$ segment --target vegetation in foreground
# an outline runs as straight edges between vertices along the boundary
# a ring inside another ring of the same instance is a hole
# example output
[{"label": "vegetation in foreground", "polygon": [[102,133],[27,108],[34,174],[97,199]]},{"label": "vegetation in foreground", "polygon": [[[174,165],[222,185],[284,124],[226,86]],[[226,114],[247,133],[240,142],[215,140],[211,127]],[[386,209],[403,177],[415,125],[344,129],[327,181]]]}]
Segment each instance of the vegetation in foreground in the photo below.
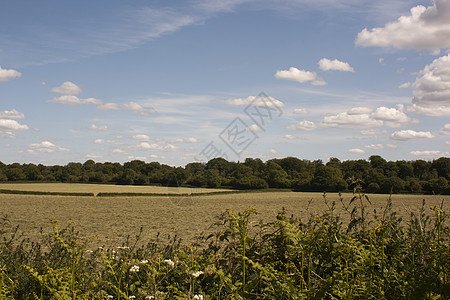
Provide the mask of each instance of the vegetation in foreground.
[{"label": "vegetation in foreground", "polygon": [[[258,212],[251,208],[237,214],[227,210],[211,228],[211,234],[190,245],[183,245],[176,239],[165,242],[157,241],[138,247],[139,234],[133,239],[127,239],[122,246],[114,249],[99,248],[94,251],[88,249],[88,241],[80,241],[74,227],[61,228],[53,222],[53,233],[34,243],[21,238],[8,222],[8,218],[3,218],[0,225],[0,299],[7,299],[448,299],[450,295],[450,258],[448,213],[443,210],[443,204],[427,209],[425,201],[418,213],[411,213],[409,220],[401,220],[391,208],[390,199],[383,210],[370,212],[370,199],[362,194],[357,194],[350,200],[330,203],[324,195],[324,201],[328,209],[323,215],[311,217],[305,221],[294,218],[281,211],[273,222],[254,224],[251,217]],[[335,207],[342,204],[348,216],[338,216]]]}]

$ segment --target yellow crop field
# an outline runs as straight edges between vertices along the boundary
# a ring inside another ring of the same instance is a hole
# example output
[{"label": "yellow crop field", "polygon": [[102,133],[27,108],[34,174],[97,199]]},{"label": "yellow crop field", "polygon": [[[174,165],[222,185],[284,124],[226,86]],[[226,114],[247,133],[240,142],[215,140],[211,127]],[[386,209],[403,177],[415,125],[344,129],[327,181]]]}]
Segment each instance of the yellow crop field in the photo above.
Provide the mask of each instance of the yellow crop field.
[{"label": "yellow crop field", "polygon": [[[20,230],[27,237],[36,238],[41,228],[48,233],[51,229],[50,220],[57,220],[61,226],[73,224],[83,237],[95,236],[93,244],[97,245],[116,246],[125,240],[128,235],[134,237],[143,226],[142,242],[152,241],[159,232],[161,238],[177,235],[186,243],[192,242],[195,236],[205,232],[210,232],[210,226],[215,222],[215,217],[229,209],[237,212],[249,208],[254,208],[259,212],[254,221],[271,221],[283,207],[287,213],[306,220],[309,216],[323,214],[327,209],[321,193],[280,192],[263,193],[259,192],[241,193],[192,196],[111,197],[94,197],[0,194],[0,216],[7,216],[12,225],[19,225]],[[7,184],[8,189],[20,189],[50,191],[115,192],[154,192],[167,191],[166,187],[127,187],[123,186],[68,184],[33,184],[13,185]],[[443,203],[445,209],[449,209],[450,196],[398,195],[392,195],[393,208],[402,216],[407,217],[412,212],[416,212],[426,198],[426,208]],[[364,202],[368,210],[376,209],[381,212],[389,195],[369,195],[372,205]],[[346,214],[343,210],[337,194],[328,194],[327,199],[331,202],[336,200],[336,212],[345,218]],[[184,189],[171,188],[171,193],[185,193]],[[351,199],[352,194],[343,194],[346,203]]]}]

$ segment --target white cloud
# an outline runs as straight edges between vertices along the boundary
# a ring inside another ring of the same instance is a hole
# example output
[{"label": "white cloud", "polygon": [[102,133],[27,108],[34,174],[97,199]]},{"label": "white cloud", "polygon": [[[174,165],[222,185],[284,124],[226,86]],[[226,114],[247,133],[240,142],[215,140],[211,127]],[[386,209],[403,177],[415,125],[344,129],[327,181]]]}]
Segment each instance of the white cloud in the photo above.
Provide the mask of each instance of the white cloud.
[{"label": "white cloud", "polygon": [[397,131],[393,133],[392,132],[391,138],[397,140],[401,140],[403,141],[415,139],[428,139],[436,137],[430,132],[429,131],[425,132],[417,132],[413,130],[400,130],[402,131]]},{"label": "white cloud", "polygon": [[253,124],[249,126],[245,129],[255,132],[256,131],[261,131],[261,129],[257,124]]},{"label": "white cloud", "polygon": [[404,83],[399,85],[398,88],[403,89],[403,88],[407,88],[411,86],[411,83],[410,82],[406,82]]},{"label": "white cloud", "polygon": [[0,119],[20,119],[24,118],[24,114],[14,109],[10,111],[0,111]]},{"label": "white cloud", "polygon": [[385,130],[369,129],[365,130],[362,130],[360,133],[363,135],[369,135],[374,136],[383,135],[387,133],[387,131]]},{"label": "white cloud", "polygon": [[311,131],[317,128],[317,126],[314,122],[305,120],[303,121],[301,121],[294,125],[291,125],[287,126],[287,129],[294,130],[307,131]]},{"label": "white cloud", "polygon": [[396,149],[398,148],[398,146],[394,144],[386,144],[386,146],[387,148]]},{"label": "white cloud", "polygon": [[107,126],[106,125],[100,126],[98,126],[94,124],[93,124],[89,127],[92,129],[98,131],[103,131],[107,130]]},{"label": "white cloud", "polygon": [[[367,128],[379,126],[397,127],[417,122],[417,121],[408,117],[403,111],[403,106],[398,104],[398,109],[395,108],[379,107],[374,111],[372,109],[365,107],[356,107],[344,112],[333,115],[325,116],[321,123],[322,126],[329,127],[354,128]],[[367,135],[376,135],[380,132],[374,131],[367,131],[367,130],[360,133]]]},{"label": "white cloud", "polygon": [[447,156],[449,156],[450,153],[448,152],[444,152],[437,150],[426,150],[424,151],[411,151],[409,154],[420,157],[429,159],[432,158],[437,158]]},{"label": "white cloud", "polygon": [[4,119],[0,119],[0,132],[17,131],[23,130],[27,130],[30,128],[26,125],[23,125],[18,123],[16,120]]},{"label": "white cloud", "polygon": [[105,140],[101,139],[96,139],[94,142],[94,144],[104,144],[105,142]]},{"label": "white cloud", "polygon": [[118,104],[114,103],[105,103],[96,107],[99,109],[102,110],[120,110],[120,106]]},{"label": "white cloud", "polygon": [[415,123],[416,121],[408,117],[403,111],[403,106],[400,106],[399,109],[383,107],[378,107],[374,113],[372,115],[373,119],[380,120],[384,121],[386,126],[393,127],[397,127],[408,124]]},{"label": "white cloud", "polygon": [[371,145],[366,145],[365,148],[377,150],[378,149],[384,149],[384,145],[382,144],[369,144]]},{"label": "white cloud", "polygon": [[21,77],[22,74],[19,72],[15,70],[11,69],[2,69],[0,65],[0,81],[7,81],[14,78]]},{"label": "white cloud", "polygon": [[309,113],[307,109],[305,108],[296,108],[293,110],[294,114],[298,114],[305,115]]},{"label": "white cloud", "polygon": [[56,97],[52,99],[47,101],[47,102],[51,102],[56,103],[73,105],[90,104],[98,105],[104,103],[100,100],[95,98],[89,98],[83,99],[76,96],[70,95],[61,95],[63,96]]},{"label": "white cloud", "polygon": [[241,106],[250,105],[258,107],[283,107],[284,103],[270,96],[265,97],[259,96],[249,96],[246,98],[238,98],[230,99],[226,100],[226,104],[232,106]]},{"label": "white cloud", "polygon": [[365,151],[361,149],[355,148],[354,149],[350,149],[347,151],[348,153],[357,154],[365,154]]},{"label": "white cloud", "polygon": [[44,141],[40,143],[30,144],[27,151],[29,153],[52,153],[56,151],[69,151],[68,149],[58,146],[48,141]]},{"label": "white cloud", "polygon": [[84,158],[89,159],[95,160],[98,159],[102,159],[103,157],[102,155],[98,155],[90,153],[91,154],[88,154],[84,155]]},{"label": "white cloud", "polygon": [[293,135],[287,134],[283,136],[284,139],[291,140],[298,138],[297,137]]},{"label": "white cloud", "polygon": [[356,45],[366,47],[372,46],[389,47],[394,47],[402,49],[426,49],[435,50],[441,48],[450,48],[450,2],[447,0],[435,0],[433,6],[427,7],[421,5],[411,8],[411,15],[406,16],[402,16],[395,22],[388,23],[383,28],[374,28],[370,30],[366,28],[359,33],[356,40]]},{"label": "white cloud", "polygon": [[198,143],[199,141],[198,139],[191,137],[187,137],[189,138],[180,138],[173,140],[169,141],[172,143]]},{"label": "white cloud", "polygon": [[150,107],[145,107],[135,102],[131,102],[123,104],[123,108],[130,111],[141,114],[142,115],[150,115],[151,112],[155,110],[154,109]]},{"label": "white cloud", "polygon": [[314,86],[322,86],[327,85],[327,82],[320,78],[319,78],[316,80],[312,81],[311,85],[312,84]]},{"label": "white cloud", "polygon": [[368,128],[378,126],[383,126],[383,120],[376,120],[372,118],[369,114],[350,114],[347,112],[343,112],[336,115],[325,116],[322,121],[322,125],[326,127],[354,128]]},{"label": "white cloud", "polygon": [[153,140],[147,135],[143,134],[137,134],[139,135],[134,135],[132,138],[136,140],[145,141],[149,142],[149,141]]},{"label": "white cloud", "polygon": [[422,76],[419,78],[412,84],[414,96],[412,102],[420,106],[433,105],[450,106],[450,53],[446,56],[443,56],[434,60],[430,65],[425,66],[424,70],[421,71]]},{"label": "white cloud", "polygon": [[372,113],[373,110],[369,108],[365,107],[355,107],[350,109],[346,112],[350,115],[368,114]]},{"label": "white cloud", "polygon": [[445,124],[443,128],[440,131],[440,133],[446,135],[450,135],[450,123],[446,124]]},{"label": "white cloud", "polygon": [[318,75],[314,72],[307,71],[303,70],[300,70],[294,67],[290,67],[289,70],[278,70],[275,75],[276,78],[280,79],[284,79],[296,81],[300,83],[302,83],[316,80],[317,76]]},{"label": "white cloud", "polygon": [[378,61],[382,66],[384,63],[384,58],[379,58]]},{"label": "white cloud", "polygon": [[118,154],[125,154],[127,153],[123,150],[121,149],[113,149],[112,152]]},{"label": "white cloud", "polygon": [[67,81],[57,87],[52,88],[51,90],[52,92],[57,93],[64,95],[76,95],[81,93],[82,91],[82,89],[80,87],[73,83],[69,81]]},{"label": "white cloud", "polygon": [[424,115],[434,117],[450,117],[450,106],[422,106],[414,104],[412,106],[408,106],[406,110],[411,113]]},{"label": "white cloud", "polygon": [[324,71],[329,71],[333,70],[342,71],[354,72],[353,66],[352,68],[349,63],[340,61],[336,59],[332,60],[326,58],[322,58],[318,63],[319,64],[319,68]]}]

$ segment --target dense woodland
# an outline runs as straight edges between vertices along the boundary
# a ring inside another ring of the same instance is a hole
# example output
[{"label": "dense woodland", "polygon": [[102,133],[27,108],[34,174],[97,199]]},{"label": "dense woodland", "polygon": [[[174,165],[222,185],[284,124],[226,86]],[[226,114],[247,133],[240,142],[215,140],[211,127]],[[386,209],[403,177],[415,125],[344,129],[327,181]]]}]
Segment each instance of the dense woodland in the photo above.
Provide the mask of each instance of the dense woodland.
[{"label": "dense woodland", "polygon": [[13,163],[8,165],[0,162],[0,182],[42,181],[98,183],[110,183],[132,185],[155,185],[209,187],[228,187],[238,189],[288,188],[300,191],[325,191],[329,192],[344,191],[351,189],[356,179],[360,182],[364,190],[371,193],[423,193],[450,194],[450,158],[444,157],[431,161],[420,160],[410,161],[388,161],[377,155],[373,155],[367,160],[350,160],[341,162],[338,158],[331,158],[326,164],[319,160],[311,161],[290,157],[265,161],[258,159],[247,158],[244,162],[229,162],[222,158],[215,158],[205,163],[194,162],[188,164],[184,167],[175,167],[155,162],[148,163],[138,160],[127,162],[123,164],[110,162],[100,163],[89,160],[84,163],[78,163],[72,162],[64,166],[55,165],[51,166]]}]

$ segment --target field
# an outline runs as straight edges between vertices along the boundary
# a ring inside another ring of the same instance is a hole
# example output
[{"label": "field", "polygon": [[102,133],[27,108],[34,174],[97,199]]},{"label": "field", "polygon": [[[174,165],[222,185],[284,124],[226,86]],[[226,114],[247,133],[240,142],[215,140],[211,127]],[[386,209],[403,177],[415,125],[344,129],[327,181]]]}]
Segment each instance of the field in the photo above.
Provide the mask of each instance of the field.
[{"label": "field", "polygon": [[[388,201],[390,195],[369,195],[370,203],[360,196],[349,206],[354,194],[327,194],[284,191],[240,192],[205,190],[201,193],[189,189],[66,184],[2,185],[0,199],[0,299],[254,299],[450,299],[450,270],[448,212],[450,196],[395,195]],[[54,193],[82,192],[97,196],[6,194],[5,190]],[[210,227],[227,208],[239,213],[227,212],[216,227]],[[127,193],[135,196],[99,196],[98,193]],[[19,225],[21,235],[10,235],[14,230],[10,225]],[[195,238],[200,235],[212,234],[216,237],[209,240]],[[60,226],[53,232],[50,220],[58,221]],[[371,223],[374,209],[378,211],[376,222]],[[143,228],[138,244],[133,242]],[[349,214],[353,207],[359,209],[356,214]],[[181,239],[181,244],[174,242],[174,235]],[[382,211],[392,203],[392,211]],[[83,241],[95,236],[87,245]],[[370,214],[361,214],[361,207]],[[74,232],[66,225],[74,225]],[[290,219],[291,214],[301,219]],[[128,235],[131,243],[125,243]],[[32,243],[23,239],[30,238]]]},{"label": "field", "polygon": [[[254,220],[272,221],[279,211],[285,208],[287,213],[306,220],[309,216],[322,214],[326,209],[322,193],[278,192],[261,192],[205,195],[201,196],[170,196],[174,194],[192,193],[193,189],[181,188],[74,184],[34,184],[0,184],[0,189],[64,192],[91,192],[95,194],[108,192],[123,193],[149,193],[168,194],[167,196],[115,197],[94,197],[0,194],[0,216],[7,216],[13,225],[19,225],[20,231],[27,237],[38,238],[40,229],[48,233],[51,229],[50,220],[58,221],[62,227],[72,223],[84,238],[96,236],[91,246],[118,246],[129,236],[134,237],[143,226],[142,242],[147,242],[155,239],[158,233],[163,240],[168,236],[178,236],[185,243],[193,242],[195,236],[207,232],[217,216],[229,208],[236,212],[255,207],[258,213]],[[444,210],[449,208],[450,196],[398,195],[392,195],[393,208],[402,216],[407,218],[412,211],[416,212],[426,198],[427,208],[439,204],[444,200]],[[370,211],[376,208],[379,212],[384,206],[389,195],[368,195],[372,203]],[[327,194],[327,200],[336,201],[337,211],[344,215],[338,194]],[[225,191],[227,190],[194,189],[195,193]],[[344,194],[343,198],[347,201],[351,200],[352,194]]]}]

